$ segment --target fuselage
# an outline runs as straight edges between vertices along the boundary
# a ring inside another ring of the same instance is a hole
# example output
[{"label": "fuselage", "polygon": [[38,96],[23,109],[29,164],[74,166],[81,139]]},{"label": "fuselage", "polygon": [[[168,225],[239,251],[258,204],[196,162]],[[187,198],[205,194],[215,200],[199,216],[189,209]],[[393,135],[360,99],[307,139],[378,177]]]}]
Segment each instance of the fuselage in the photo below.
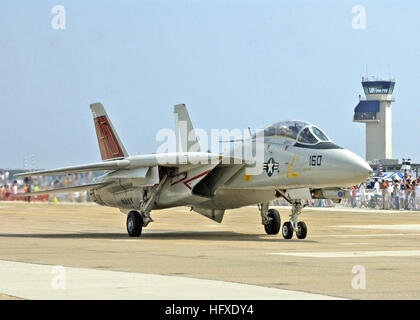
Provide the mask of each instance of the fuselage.
[{"label": "fuselage", "polygon": [[[286,190],[302,188],[307,188],[311,190],[347,187],[360,183],[369,177],[372,171],[367,162],[352,152],[334,144],[317,128],[307,123],[297,122],[299,129],[292,137],[289,130],[284,137],[284,125],[275,124],[275,130],[269,126],[264,137],[262,146],[263,156],[250,163],[223,164],[218,162],[212,163],[201,163],[190,168],[176,167],[171,170],[164,166],[158,168],[159,173],[168,172],[168,177],[155,200],[154,209],[178,206],[196,206],[212,209],[229,209],[268,201],[278,198],[278,190]],[[93,199],[100,204],[127,209],[137,209],[154,185],[149,186],[121,185],[117,178],[115,183],[92,192]],[[256,141],[255,137],[235,144],[230,153],[237,157],[238,151],[248,144],[252,145]],[[110,172],[103,179],[109,179]],[[315,135],[316,131],[320,131],[319,136]]]}]

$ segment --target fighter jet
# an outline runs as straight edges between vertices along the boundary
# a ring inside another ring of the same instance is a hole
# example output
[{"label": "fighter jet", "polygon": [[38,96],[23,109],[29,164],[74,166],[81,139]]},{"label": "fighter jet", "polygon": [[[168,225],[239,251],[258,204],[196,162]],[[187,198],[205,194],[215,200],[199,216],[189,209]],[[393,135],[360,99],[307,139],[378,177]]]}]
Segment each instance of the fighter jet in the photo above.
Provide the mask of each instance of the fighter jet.
[{"label": "fighter jet", "polygon": [[[175,152],[159,153],[129,156],[101,102],[90,105],[93,116],[102,161],[93,163],[48,170],[21,173],[16,176],[56,175],[95,171],[106,171],[102,175],[90,184],[28,193],[22,196],[88,191],[92,200],[100,205],[114,207],[127,215],[126,224],[128,235],[132,237],[139,237],[146,226],[153,221],[151,214],[152,210],[185,206],[198,213],[221,224],[225,210],[255,205],[258,209],[265,232],[269,235],[276,235],[281,230],[283,238],[290,239],[295,233],[298,239],[305,239],[307,235],[307,225],[298,219],[309,199],[330,199],[337,202],[350,196],[349,187],[364,181],[373,173],[368,163],[357,155],[333,143],[323,131],[315,125],[301,121],[280,121],[254,133],[245,139],[233,141],[229,150],[222,152],[203,152],[185,105],[181,104],[174,106],[176,140],[177,148]],[[291,206],[290,218],[281,225],[281,218],[278,210],[269,207],[271,202],[280,198],[285,199]],[[247,156],[243,150],[248,147],[251,151]],[[259,151],[260,157],[254,157]]]}]

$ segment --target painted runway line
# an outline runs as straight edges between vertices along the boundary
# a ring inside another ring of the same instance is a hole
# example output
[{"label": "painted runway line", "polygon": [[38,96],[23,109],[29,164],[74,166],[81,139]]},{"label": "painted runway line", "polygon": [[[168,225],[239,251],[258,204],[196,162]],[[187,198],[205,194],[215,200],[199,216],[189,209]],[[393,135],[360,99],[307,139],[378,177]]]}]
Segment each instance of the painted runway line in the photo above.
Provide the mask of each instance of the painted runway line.
[{"label": "painted runway line", "polygon": [[139,273],[101,270],[83,268],[65,267],[0,260],[0,293],[26,299],[117,299],[162,299],[173,300],[177,299],[184,300],[212,299],[230,300],[237,299],[241,300],[252,299],[311,299],[322,300],[339,298],[318,294],[230,282],[182,277]]},{"label": "painted runway line", "polygon": [[364,257],[362,258],[371,257],[409,257],[420,256],[420,250],[404,250],[400,251],[356,251],[334,252],[271,252],[266,254],[271,255],[290,256],[299,257],[324,258],[351,258]]},{"label": "painted runway line", "polygon": [[[311,238],[356,238],[375,237],[395,237],[406,236],[410,236],[410,234],[405,234],[400,233],[386,234],[379,233],[375,234],[369,233],[371,234],[354,234],[356,235],[351,234],[347,235],[348,234],[343,234],[323,235],[311,235]],[[418,236],[415,234],[411,234],[413,236]]]},{"label": "painted runway line", "polygon": [[357,243],[340,243],[340,245],[352,246],[353,245],[372,245],[375,243],[359,243],[355,242]]},{"label": "painted runway line", "polygon": [[409,231],[415,231],[420,232],[420,224],[396,224],[394,225],[347,225],[335,226],[333,227],[346,228],[369,229],[388,230]]}]

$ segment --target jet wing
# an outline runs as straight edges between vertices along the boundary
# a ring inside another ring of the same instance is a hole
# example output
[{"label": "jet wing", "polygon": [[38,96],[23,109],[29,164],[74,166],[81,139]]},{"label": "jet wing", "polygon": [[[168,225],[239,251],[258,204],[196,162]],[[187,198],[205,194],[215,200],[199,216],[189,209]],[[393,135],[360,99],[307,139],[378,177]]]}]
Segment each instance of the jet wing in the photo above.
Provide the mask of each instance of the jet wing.
[{"label": "jet wing", "polygon": [[114,160],[101,162],[82,165],[72,166],[54,169],[37,171],[27,172],[16,174],[15,173],[14,177],[20,177],[31,176],[38,175],[36,176],[53,175],[57,175],[69,173],[75,173],[92,171],[115,170],[123,169],[130,165],[130,161],[122,159],[124,160]]},{"label": "jet wing", "polygon": [[109,160],[95,163],[64,167],[60,168],[20,173],[13,176],[17,177],[34,176],[57,175],[71,173],[112,170],[131,169],[146,167],[160,166],[169,167],[180,167],[188,165],[193,165],[207,163],[214,161],[227,165],[232,164],[248,164],[244,159],[237,158],[215,154],[199,152],[189,152],[186,153],[150,154],[130,157],[118,160]]},{"label": "jet wing", "polygon": [[34,192],[26,193],[22,193],[11,195],[9,196],[14,198],[19,197],[35,196],[49,194],[65,193],[69,193],[83,191],[95,189],[103,187],[111,183],[109,182],[105,182],[107,183],[98,183],[88,184],[76,186],[61,188],[52,189]]}]

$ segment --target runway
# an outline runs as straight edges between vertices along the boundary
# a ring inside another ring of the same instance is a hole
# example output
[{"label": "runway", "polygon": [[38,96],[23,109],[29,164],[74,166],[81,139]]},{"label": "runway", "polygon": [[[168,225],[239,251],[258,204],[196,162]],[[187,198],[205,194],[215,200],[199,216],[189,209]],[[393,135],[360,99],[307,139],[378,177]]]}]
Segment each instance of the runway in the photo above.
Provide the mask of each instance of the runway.
[{"label": "runway", "polygon": [[[284,240],[281,235],[269,236],[265,235],[257,209],[250,207],[227,211],[223,223],[218,224],[184,208],[177,208],[152,212],[153,222],[143,232],[141,238],[128,238],[125,228],[125,216],[115,209],[88,204],[35,204],[0,202],[0,299],[343,299],[420,299],[420,212],[380,211],[344,209],[306,208],[300,219],[306,222],[309,228],[307,240]],[[355,279],[363,274],[366,287],[354,287]],[[278,208],[283,222],[288,218],[290,208]]]}]

